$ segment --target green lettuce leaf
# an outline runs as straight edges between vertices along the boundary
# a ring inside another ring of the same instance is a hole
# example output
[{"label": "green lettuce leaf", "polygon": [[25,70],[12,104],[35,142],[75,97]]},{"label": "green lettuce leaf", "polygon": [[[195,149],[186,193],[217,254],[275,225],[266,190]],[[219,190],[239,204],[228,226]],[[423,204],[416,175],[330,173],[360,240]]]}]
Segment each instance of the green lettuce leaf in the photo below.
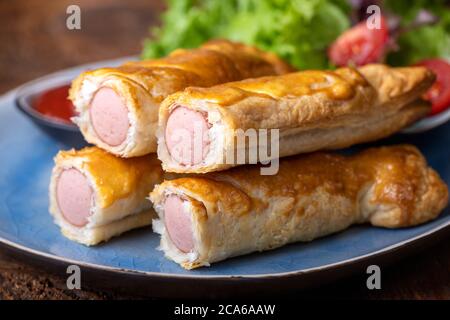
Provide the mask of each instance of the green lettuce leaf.
[{"label": "green lettuce leaf", "polygon": [[[345,30],[350,27],[350,15],[351,9],[347,0],[167,0],[168,10],[162,15],[162,23],[160,27],[151,29],[151,35],[144,43],[142,58],[156,58],[164,56],[178,48],[195,48],[211,38],[224,38],[255,45],[262,49],[274,52],[299,69],[320,69],[332,67],[328,60],[326,52],[329,45]],[[439,22],[433,25],[419,27],[402,33],[397,40],[398,48],[387,55],[387,62],[392,65],[409,65],[426,58],[440,57],[450,59],[450,10],[445,0],[384,0],[383,5],[383,12],[399,16],[403,27],[407,28],[414,20],[420,10],[426,9],[439,17]]]},{"label": "green lettuce leaf", "polygon": [[326,68],[330,67],[326,54],[326,50],[330,43],[350,26],[349,12],[350,8],[346,0],[238,0],[168,0],[168,9],[162,18],[162,26],[151,30],[152,38],[145,40],[142,58],[157,58],[165,55],[177,48],[193,48],[212,38],[224,38],[255,45],[262,49],[274,52],[298,68]]},{"label": "green lettuce leaf", "polygon": [[387,58],[388,63],[395,65],[410,65],[424,59],[438,57],[450,60],[450,11],[447,3],[443,0],[416,0],[412,1],[385,1],[386,8],[395,14],[401,17],[402,26],[406,27],[415,19],[420,10],[427,10],[438,17],[439,21],[435,24],[412,29],[402,34],[397,41],[399,49],[389,54]]}]

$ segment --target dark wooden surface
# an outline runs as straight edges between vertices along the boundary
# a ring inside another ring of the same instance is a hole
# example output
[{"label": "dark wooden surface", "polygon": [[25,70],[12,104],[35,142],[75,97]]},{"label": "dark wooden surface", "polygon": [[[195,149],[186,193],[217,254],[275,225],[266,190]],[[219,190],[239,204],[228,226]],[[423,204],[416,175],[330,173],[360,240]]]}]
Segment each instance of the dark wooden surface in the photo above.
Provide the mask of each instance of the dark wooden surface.
[{"label": "dark wooden surface", "polygon": [[[163,8],[162,1],[140,0],[103,0],[99,1],[83,0],[74,1],[58,0],[0,0],[0,94],[24,82],[57,70],[97,60],[113,58],[139,53],[142,39],[147,35],[149,26],[158,22],[158,16]],[[382,268],[382,290],[370,291],[366,288],[366,277],[364,273],[313,290],[298,292],[295,296],[307,298],[321,298],[416,299],[450,299],[450,238],[448,234],[435,245],[415,254],[388,268]],[[65,274],[57,275],[47,273],[45,269],[32,267],[25,261],[17,259],[0,250],[0,299],[121,299],[138,297],[119,295],[112,291],[102,292],[93,287],[80,290],[68,290],[65,285]],[[65,28],[66,9],[69,4],[79,4],[82,11],[82,29],[78,31],[70,31]]]}]

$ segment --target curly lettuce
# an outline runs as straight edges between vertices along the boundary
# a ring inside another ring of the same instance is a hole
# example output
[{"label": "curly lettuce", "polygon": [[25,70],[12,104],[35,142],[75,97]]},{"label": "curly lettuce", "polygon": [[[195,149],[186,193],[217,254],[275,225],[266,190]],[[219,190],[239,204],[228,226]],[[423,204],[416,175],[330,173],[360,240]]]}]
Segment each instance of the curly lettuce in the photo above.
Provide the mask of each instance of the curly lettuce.
[{"label": "curly lettuce", "polygon": [[[190,0],[166,0],[169,9],[162,15],[162,23],[160,27],[152,28],[150,38],[145,40],[141,58],[156,58],[164,56],[178,48],[190,48],[197,47],[211,38],[224,38],[255,45],[262,49],[274,52],[299,69],[321,69],[333,67],[329,62],[326,52],[330,44],[351,25],[351,17],[356,18],[358,10],[366,11],[364,6],[372,2],[360,0]],[[386,0],[373,2],[382,6],[382,12],[390,18],[401,21],[401,33],[395,33],[392,40],[393,47],[387,56],[387,62],[392,65],[409,65],[426,58],[442,57],[450,60],[450,13],[448,1],[442,0]],[[437,23],[421,25],[411,28],[416,22],[419,13],[424,10],[438,18]]]},{"label": "curly lettuce", "polygon": [[168,10],[163,14],[161,27],[151,29],[151,38],[145,41],[142,56],[144,58],[157,58],[165,55],[177,48],[193,48],[212,38],[224,38],[254,45],[262,49],[274,52],[299,69],[314,68],[322,69],[330,67],[326,52],[327,46],[345,30],[350,27],[350,6],[346,0],[225,0],[168,0]]},{"label": "curly lettuce", "polygon": [[[413,64],[421,60],[431,58],[442,58],[450,60],[450,11],[448,2],[444,0],[416,0],[412,1],[384,1],[386,10],[400,17],[402,27],[408,30],[401,33],[397,40],[397,45],[398,49],[389,54],[387,58],[388,63],[395,65],[408,65]],[[415,28],[409,27],[415,23],[420,12],[425,10],[434,16],[438,19],[437,23],[429,25],[425,25]]]}]

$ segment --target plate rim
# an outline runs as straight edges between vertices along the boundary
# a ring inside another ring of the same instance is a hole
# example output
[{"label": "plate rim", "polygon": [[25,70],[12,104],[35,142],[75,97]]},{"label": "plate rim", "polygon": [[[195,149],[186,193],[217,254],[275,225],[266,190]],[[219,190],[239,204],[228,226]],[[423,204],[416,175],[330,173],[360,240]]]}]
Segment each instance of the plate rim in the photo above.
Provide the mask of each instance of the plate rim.
[{"label": "plate rim", "polygon": [[316,273],[320,271],[329,271],[350,264],[355,263],[379,256],[383,254],[388,254],[399,249],[412,246],[414,244],[433,236],[450,230],[450,219],[444,223],[411,238],[401,241],[378,250],[348,259],[315,267],[299,270],[275,273],[259,274],[227,275],[200,275],[178,274],[159,272],[136,270],[114,267],[71,259],[33,249],[10,240],[0,237],[0,244],[25,254],[30,254],[37,257],[54,262],[75,265],[97,271],[105,271],[125,275],[136,275],[159,278],[174,278],[188,280],[227,280],[232,279],[255,280],[264,280],[300,276],[305,274]]},{"label": "plate rim", "polygon": [[[105,271],[123,275],[142,276],[156,278],[163,278],[193,280],[228,280],[232,279],[253,280],[267,280],[284,278],[289,277],[296,277],[307,274],[316,273],[322,271],[329,271],[350,264],[355,263],[379,256],[384,254],[388,254],[398,249],[411,246],[434,235],[450,230],[450,219],[426,231],[415,236],[374,251],[348,259],[315,267],[292,271],[262,274],[216,275],[180,274],[162,272],[146,271],[114,267],[67,258],[28,247],[0,236],[0,244],[13,250],[23,254],[27,254],[44,259],[53,263],[73,264],[96,271]],[[0,95],[0,104],[10,99],[13,105],[16,94],[22,87],[54,77],[62,76],[66,73],[100,64],[116,63],[128,59],[136,58],[136,56],[128,56],[120,58],[98,61],[80,65],[50,73],[27,82]]]}]

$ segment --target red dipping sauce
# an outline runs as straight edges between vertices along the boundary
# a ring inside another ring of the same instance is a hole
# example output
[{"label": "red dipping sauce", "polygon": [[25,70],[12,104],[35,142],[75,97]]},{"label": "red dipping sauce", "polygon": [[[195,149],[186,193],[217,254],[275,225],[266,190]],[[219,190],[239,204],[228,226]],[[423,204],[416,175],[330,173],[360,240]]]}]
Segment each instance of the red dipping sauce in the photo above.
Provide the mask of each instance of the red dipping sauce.
[{"label": "red dipping sauce", "polygon": [[61,87],[55,88],[47,91],[38,97],[34,102],[34,108],[40,113],[45,116],[59,120],[67,123],[72,124],[70,118],[76,115],[74,107],[72,103],[68,98],[68,92],[71,85],[66,85]]}]

